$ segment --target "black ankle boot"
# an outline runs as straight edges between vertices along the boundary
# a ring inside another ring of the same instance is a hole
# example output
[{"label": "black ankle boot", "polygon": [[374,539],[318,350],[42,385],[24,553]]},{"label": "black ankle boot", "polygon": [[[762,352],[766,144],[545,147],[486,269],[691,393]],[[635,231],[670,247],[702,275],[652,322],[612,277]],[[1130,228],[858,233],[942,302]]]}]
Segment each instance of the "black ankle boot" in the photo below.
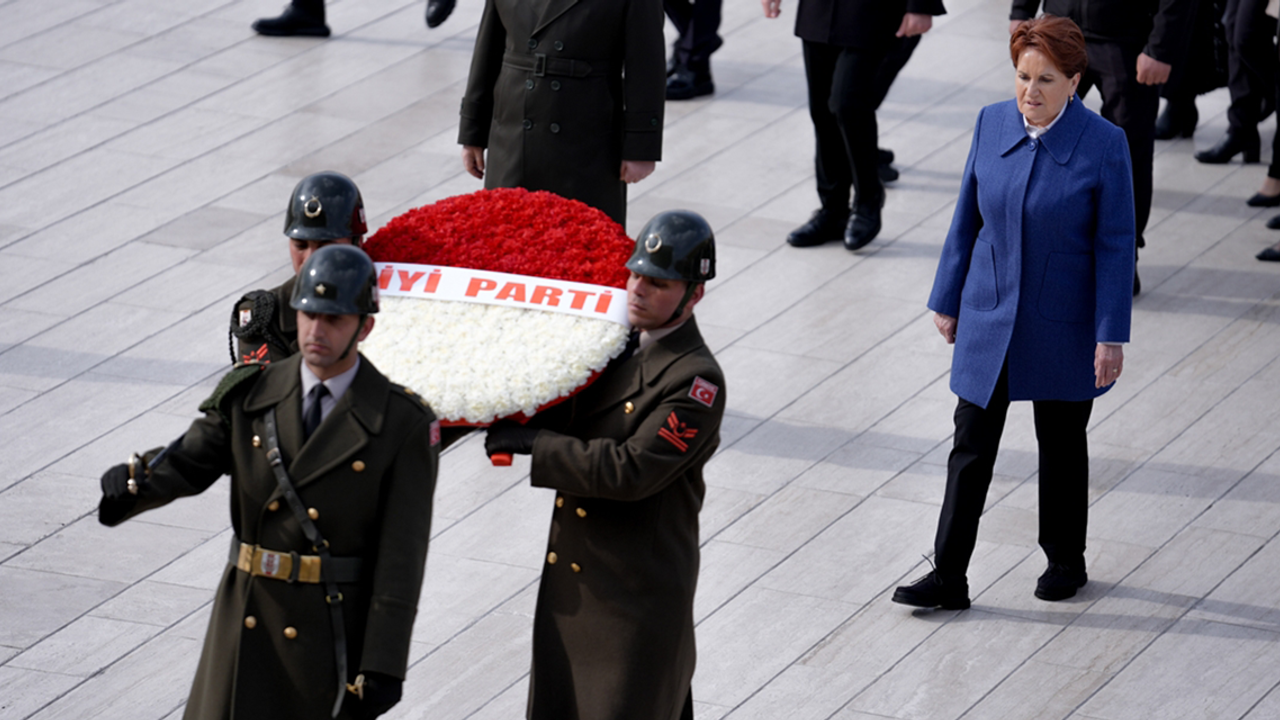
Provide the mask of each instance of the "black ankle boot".
[{"label": "black ankle boot", "polygon": [[1243,159],[1245,163],[1257,163],[1260,159],[1260,139],[1256,129],[1251,133],[1236,129],[1229,129],[1223,137],[1213,148],[1196,153],[1195,158],[1199,162],[1209,164],[1224,164],[1230,162],[1235,155],[1243,153]]},{"label": "black ankle boot", "polygon": [[1169,100],[1156,121],[1154,138],[1160,140],[1167,140],[1179,137],[1184,138],[1192,138],[1198,121],[1198,111],[1193,100],[1189,101],[1177,101]]}]

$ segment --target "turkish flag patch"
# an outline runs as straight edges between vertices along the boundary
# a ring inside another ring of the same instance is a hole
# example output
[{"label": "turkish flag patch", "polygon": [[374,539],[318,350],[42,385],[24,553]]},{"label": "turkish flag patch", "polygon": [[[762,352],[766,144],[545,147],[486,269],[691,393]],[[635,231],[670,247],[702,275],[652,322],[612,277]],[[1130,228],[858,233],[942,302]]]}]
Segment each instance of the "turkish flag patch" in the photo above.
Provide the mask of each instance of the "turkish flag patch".
[{"label": "turkish flag patch", "polygon": [[719,390],[718,386],[699,376],[695,376],[689,395],[694,400],[708,407],[713,407],[714,402]]},{"label": "turkish flag patch", "polygon": [[434,446],[441,444],[441,426],[439,420],[435,420],[430,424],[429,433],[429,445]]},{"label": "turkish flag patch", "polygon": [[686,452],[688,448],[688,441],[698,434],[698,429],[690,427],[685,423],[680,421],[676,413],[672,411],[666,421],[666,425],[658,429],[658,436],[666,440],[682,452]]}]

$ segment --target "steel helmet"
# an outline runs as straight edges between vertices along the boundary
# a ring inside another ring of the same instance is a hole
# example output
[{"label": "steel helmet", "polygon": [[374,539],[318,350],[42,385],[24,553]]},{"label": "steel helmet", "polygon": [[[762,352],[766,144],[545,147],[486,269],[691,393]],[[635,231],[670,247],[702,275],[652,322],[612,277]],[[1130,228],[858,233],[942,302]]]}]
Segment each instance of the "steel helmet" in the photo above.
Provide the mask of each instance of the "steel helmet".
[{"label": "steel helmet", "polygon": [[332,315],[358,314],[362,315],[377,313],[379,308],[375,269],[369,257],[359,248],[349,245],[325,245],[312,254],[302,266],[295,282],[290,304],[292,308],[310,313]]},{"label": "steel helmet", "polygon": [[685,210],[673,210],[659,213],[645,225],[637,237],[634,252],[626,264],[627,268],[638,275],[700,283],[715,277],[715,244],[713,231],[705,219],[696,212]]},{"label": "steel helmet", "polygon": [[367,231],[363,202],[360,192],[352,180],[341,173],[326,171],[307,176],[300,181],[292,192],[286,214],[284,234],[291,239],[310,241],[331,241],[345,238],[360,239]]}]

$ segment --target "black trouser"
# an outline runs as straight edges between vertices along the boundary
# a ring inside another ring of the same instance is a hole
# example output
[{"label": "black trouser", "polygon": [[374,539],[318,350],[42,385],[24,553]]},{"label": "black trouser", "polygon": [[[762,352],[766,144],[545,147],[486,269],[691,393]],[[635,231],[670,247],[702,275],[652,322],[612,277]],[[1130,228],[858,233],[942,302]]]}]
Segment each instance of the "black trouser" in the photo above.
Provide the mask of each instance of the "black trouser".
[{"label": "black trouser", "polygon": [[291,0],[291,3],[294,8],[317,20],[322,23],[325,22],[325,4],[324,0]]},{"label": "black trouser", "polygon": [[1276,20],[1265,14],[1266,0],[1228,0],[1223,19],[1228,41],[1228,86],[1231,99],[1228,116],[1230,130],[1248,135],[1255,135],[1262,116],[1263,105],[1272,106],[1275,100],[1277,67],[1277,54],[1273,39],[1276,33]]},{"label": "black trouser", "polygon": [[708,70],[710,55],[724,43],[718,34],[721,17],[722,0],[663,0],[664,9],[680,35],[674,45],[675,60],[678,64],[687,65],[696,70]]},{"label": "black trouser", "polygon": [[877,110],[887,95],[898,74],[909,60],[919,43],[922,36],[918,35],[910,37],[895,38],[884,57],[878,70],[872,97],[874,106]]},{"label": "black trouser", "polygon": [[1087,45],[1088,68],[1084,73],[1077,92],[1083,98],[1094,85],[1098,87],[1103,99],[1101,115],[1124,130],[1128,143],[1132,167],[1137,247],[1145,247],[1144,233],[1150,216],[1153,181],[1154,129],[1159,107],[1159,86],[1140,84],[1137,80],[1136,60],[1144,48],[1091,40]]},{"label": "black trouser", "polygon": [[851,191],[856,191],[858,203],[880,205],[883,201],[884,191],[878,176],[877,129],[875,96],[878,76],[885,56],[885,49],[846,48],[804,40],[803,45],[810,114],[815,129],[816,145],[816,170],[818,193],[823,207],[839,212],[848,209]]},{"label": "black trouser", "polygon": [[[1088,455],[1086,431],[1093,400],[1083,401],[1033,401],[1033,407],[1039,451],[1039,543],[1051,563],[1076,564],[1083,560],[1087,523],[1088,499]],[[976,541],[977,532],[1009,407],[1007,366],[1002,372],[986,409],[961,398],[955,412],[955,439],[948,463],[947,484],[935,540],[936,572],[944,578],[964,578]]]}]

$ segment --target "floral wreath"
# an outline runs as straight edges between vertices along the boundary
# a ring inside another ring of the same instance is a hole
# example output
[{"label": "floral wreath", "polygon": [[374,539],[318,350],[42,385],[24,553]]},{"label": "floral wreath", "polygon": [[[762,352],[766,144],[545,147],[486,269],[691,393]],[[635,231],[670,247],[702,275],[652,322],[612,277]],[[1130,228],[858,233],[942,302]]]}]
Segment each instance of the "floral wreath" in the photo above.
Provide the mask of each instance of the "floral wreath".
[{"label": "floral wreath", "polygon": [[363,245],[379,270],[381,306],[376,329],[362,345],[362,350],[388,377],[421,393],[446,425],[484,425],[500,418],[527,416],[564,399],[590,382],[625,346],[629,329],[625,323],[626,262],[634,246],[622,227],[596,208],[546,192],[515,188],[486,190],[448,198],[396,216]]}]

